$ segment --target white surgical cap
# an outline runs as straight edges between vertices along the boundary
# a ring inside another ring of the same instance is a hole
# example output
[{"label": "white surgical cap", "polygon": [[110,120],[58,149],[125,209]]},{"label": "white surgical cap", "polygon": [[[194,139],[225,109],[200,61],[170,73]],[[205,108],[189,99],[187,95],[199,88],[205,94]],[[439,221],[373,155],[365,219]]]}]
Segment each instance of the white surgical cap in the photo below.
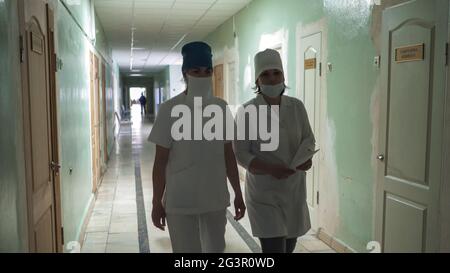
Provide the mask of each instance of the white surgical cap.
[{"label": "white surgical cap", "polygon": [[254,62],[255,64],[255,81],[258,81],[257,80],[262,73],[267,70],[276,69],[284,73],[283,68],[281,57],[277,50],[270,49],[266,49],[265,51],[260,52],[256,54]]}]

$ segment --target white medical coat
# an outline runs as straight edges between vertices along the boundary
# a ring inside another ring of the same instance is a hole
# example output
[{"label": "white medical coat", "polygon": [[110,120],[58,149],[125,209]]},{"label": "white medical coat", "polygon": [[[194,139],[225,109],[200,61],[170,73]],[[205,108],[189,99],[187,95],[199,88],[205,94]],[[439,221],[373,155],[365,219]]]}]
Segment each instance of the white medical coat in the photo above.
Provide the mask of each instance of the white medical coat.
[{"label": "white medical coat", "polygon": [[[171,116],[173,108],[178,105],[187,105],[191,110],[193,115],[193,105],[187,102],[187,96],[182,93],[162,104],[149,137],[149,141],[166,148],[170,149],[168,163],[166,170],[166,186],[163,201],[165,207],[166,213],[188,215],[202,214],[226,209],[230,204],[230,197],[227,185],[227,178],[225,161],[224,144],[232,141],[220,140],[183,140],[175,141],[171,133],[173,123],[179,119]],[[226,102],[216,97],[204,102],[202,106],[211,105],[218,105],[224,112],[228,107]],[[202,129],[205,122],[209,119],[203,119]],[[195,126],[192,120],[192,128]]]},{"label": "white medical coat", "polygon": [[[311,227],[308,206],[306,200],[306,172],[298,171],[293,175],[286,179],[279,180],[269,175],[254,175],[247,170],[245,198],[253,235],[259,238],[270,238],[279,237],[296,238],[306,234]],[[238,162],[248,170],[250,164],[255,157],[275,164],[282,162],[285,166],[289,166],[300,146],[315,144],[314,136],[308,118],[306,110],[302,102],[298,99],[286,96],[282,96],[279,112],[279,148],[274,152],[260,151],[261,140],[234,140],[234,148]],[[252,104],[257,107],[267,104],[262,95],[257,95],[257,97],[244,104],[244,107]],[[271,113],[269,109],[268,116]]]}]

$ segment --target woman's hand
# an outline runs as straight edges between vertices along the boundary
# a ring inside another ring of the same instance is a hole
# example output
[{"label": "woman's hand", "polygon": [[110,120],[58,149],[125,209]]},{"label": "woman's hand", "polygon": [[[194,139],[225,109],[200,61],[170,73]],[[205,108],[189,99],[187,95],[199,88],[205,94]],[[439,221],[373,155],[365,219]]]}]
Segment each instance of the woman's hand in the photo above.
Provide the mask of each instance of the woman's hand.
[{"label": "woman's hand", "polygon": [[161,230],[165,231],[166,221],[166,215],[165,210],[161,202],[153,202],[152,215],[152,219],[154,226]]},{"label": "woman's hand", "polygon": [[311,169],[312,167],[312,159],[311,159],[307,161],[303,164],[297,167],[297,170],[303,171],[307,171]]},{"label": "woman's hand", "polygon": [[269,174],[270,175],[280,180],[282,179],[286,179],[290,176],[296,173],[296,171],[288,168],[288,167],[281,165],[269,165],[268,170],[267,170]]},{"label": "woman's hand", "polygon": [[162,203],[163,195],[165,190],[166,178],[166,168],[168,164],[170,149],[165,148],[161,146],[157,145],[153,170],[153,201],[152,216],[151,214],[153,224],[159,229],[165,231],[165,223],[166,215],[165,210]]},{"label": "woman's hand", "polygon": [[234,219],[237,221],[238,221],[243,218],[245,214],[246,208],[242,195],[243,194],[240,194],[236,196],[234,201],[235,211],[235,215]]}]

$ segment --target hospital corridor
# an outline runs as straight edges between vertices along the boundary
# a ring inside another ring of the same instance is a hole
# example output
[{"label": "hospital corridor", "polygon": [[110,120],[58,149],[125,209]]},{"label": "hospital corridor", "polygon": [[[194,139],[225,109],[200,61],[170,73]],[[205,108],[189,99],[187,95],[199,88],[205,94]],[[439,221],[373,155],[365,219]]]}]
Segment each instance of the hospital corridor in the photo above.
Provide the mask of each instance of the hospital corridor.
[{"label": "hospital corridor", "polygon": [[0,253],[58,253],[77,254],[120,253],[149,254],[190,253],[253,254],[257,253],[332,254],[365,253],[450,253],[450,81],[449,58],[450,28],[450,0],[0,0]]},{"label": "hospital corridor", "polygon": [[[135,106],[132,110],[132,124],[123,125],[120,132],[113,154],[110,159],[108,169],[103,177],[103,181],[99,189],[95,205],[87,227],[85,239],[82,250],[83,253],[171,253],[172,251],[168,233],[155,228],[151,222],[151,200],[152,196],[151,175],[155,151],[153,145],[147,141],[152,123],[147,119],[142,118],[139,108]],[[230,216],[226,231],[226,253],[261,253],[260,245],[250,234],[250,225],[247,218],[240,222],[235,221]],[[302,253],[334,253],[332,249],[314,236],[312,232],[303,237],[295,252]]]}]

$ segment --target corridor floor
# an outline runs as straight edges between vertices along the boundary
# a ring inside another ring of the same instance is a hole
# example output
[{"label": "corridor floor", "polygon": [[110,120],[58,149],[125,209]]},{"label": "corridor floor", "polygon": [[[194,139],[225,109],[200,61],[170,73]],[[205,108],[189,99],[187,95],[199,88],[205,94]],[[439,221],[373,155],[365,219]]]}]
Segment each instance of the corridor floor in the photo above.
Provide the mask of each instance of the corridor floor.
[{"label": "corridor floor", "polygon": [[[155,149],[153,144],[146,140],[152,128],[151,122],[140,115],[140,106],[135,106],[132,110],[132,125],[122,125],[112,154],[108,164],[108,169],[103,178],[87,228],[82,248],[82,253],[172,253],[168,230],[160,231],[153,226],[151,220],[152,180],[152,171]],[[247,217],[237,223],[232,218],[231,212],[235,209],[230,206],[226,231],[226,253],[242,253],[261,252],[259,241],[251,236],[250,224]],[[314,233],[309,233],[300,239],[295,252],[300,253],[329,253],[334,251],[315,237]],[[230,187],[230,192],[233,198],[233,193]]]}]

